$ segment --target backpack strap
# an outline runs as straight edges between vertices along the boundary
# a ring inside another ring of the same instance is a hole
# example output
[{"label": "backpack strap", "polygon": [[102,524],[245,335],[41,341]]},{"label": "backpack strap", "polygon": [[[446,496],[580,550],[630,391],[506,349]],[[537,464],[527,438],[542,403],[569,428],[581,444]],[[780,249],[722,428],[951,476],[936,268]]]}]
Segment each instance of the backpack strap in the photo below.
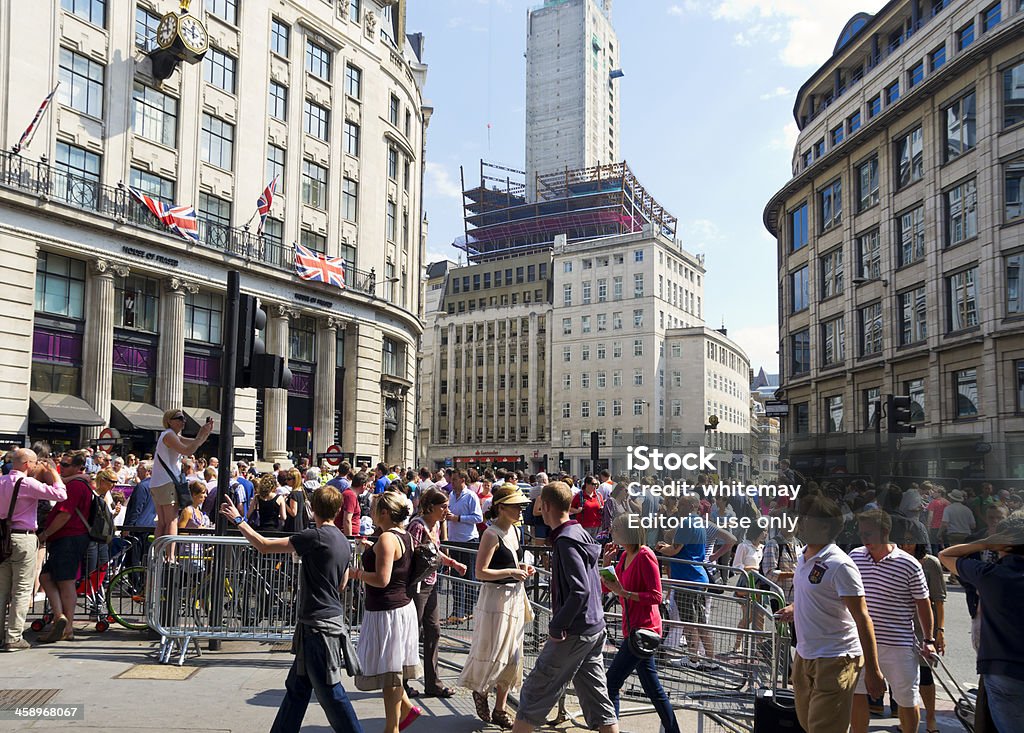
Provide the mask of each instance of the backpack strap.
[{"label": "backpack strap", "polygon": [[13,521],[13,514],[20,489],[20,487],[25,477],[19,477],[15,484],[8,509],[7,515],[4,519]]}]

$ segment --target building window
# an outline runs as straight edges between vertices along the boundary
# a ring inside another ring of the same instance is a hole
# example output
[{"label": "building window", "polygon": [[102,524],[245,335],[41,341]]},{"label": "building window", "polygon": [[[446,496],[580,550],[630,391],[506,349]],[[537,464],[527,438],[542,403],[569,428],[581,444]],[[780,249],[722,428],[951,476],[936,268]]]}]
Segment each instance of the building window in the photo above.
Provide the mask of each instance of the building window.
[{"label": "building window", "polygon": [[1015,362],[1016,382],[1016,413],[1021,414],[1024,410],[1024,360],[1019,360]]},{"label": "building window", "polygon": [[54,179],[53,192],[63,200],[77,205],[94,208],[98,202],[101,161],[100,156],[82,148],[58,141],[56,145],[55,169],[62,174]]},{"label": "building window", "polygon": [[346,119],[344,127],[344,142],[345,152],[350,155],[358,157],[360,149],[360,126],[356,123]]},{"label": "building window", "polygon": [[201,291],[197,293],[186,293],[185,308],[184,339],[189,340],[203,342],[217,345],[221,344],[222,304],[221,295],[208,292]]},{"label": "building window", "polygon": [[325,211],[327,204],[328,173],[326,168],[305,159],[302,164],[302,203]]},{"label": "building window", "polygon": [[290,30],[290,26],[276,18],[272,18],[271,31],[271,51],[280,56],[287,58],[289,54]]},{"label": "building window", "polygon": [[897,188],[902,188],[921,179],[923,175],[923,140],[922,129],[919,127],[898,139],[896,146],[895,156],[898,162],[897,183]]},{"label": "building window", "polygon": [[975,92],[973,91],[959,99],[944,110],[946,125],[945,137],[946,141],[946,160],[952,160],[976,146],[976,115]]},{"label": "building window", "polygon": [[[634,273],[634,298],[639,298],[644,296],[644,273]],[[642,253],[642,249],[637,251]]]},{"label": "building window", "polygon": [[825,153],[825,143],[824,139],[819,139],[814,145],[814,155],[815,159],[819,159],[823,157]]},{"label": "building window", "polygon": [[35,311],[80,320],[84,317],[86,269],[84,261],[72,259],[43,251],[40,251],[37,258],[35,297]]},{"label": "building window", "polygon": [[231,94],[235,93],[235,81],[237,61],[234,57],[216,48],[211,46],[204,57],[203,63],[204,69],[204,81],[217,87]]},{"label": "building window", "polygon": [[876,387],[863,390],[864,403],[865,430],[875,430],[880,414],[880,409],[881,389]]},{"label": "building window", "polygon": [[911,67],[909,72],[908,83],[909,88],[913,88],[922,82],[924,78],[924,62],[922,61]]},{"label": "building window", "polygon": [[860,356],[867,356],[881,353],[883,346],[882,340],[883,336],[882,325],[882,308],[881,303],[876,303],[860,309],[860,323],[861,331]]},{"label": "building window", "polygon": [[[288,356],[290,360],[309,362],[314,362],[316,358],[316,332],[317,328],[315,319],[309,316],[301,316],[290,324],[289,331],[289,352]],[[387,342],[391,339],[384,338],[384,351],[388,348]],[[384,367],[382,358],[382,373]]]},{"label": "building window", "polygon": [[207,12],[219,18],[232,25],[237,25],[237,5],[236,0],[205,0],[204,5]]},{"label": "building window", "polygon": [[233,162],[234,125],[204,112],[202,116],[201,145],[201,157],[204,161],[224,170],[231,170]]},{"label": "building window", "polygon": [[634,262],[639,263],[644,261],[644,250],[639,249],[634,251]]},{"label": "building window", "polygon": [[135,19],[135,46],[145,52],[148,52],[156,46],[155,38],[157,29],[161,20],[160,16],[149,11],[145,8],[137,5]]},{"label": "building window", "polygon": [[382,355],[382,373],[387,375],[401,378],[405,377],[405,371],[402,367],[401,350],[399,343],[393,339],[385,337],[383,340]]},{"label": "building window", "polygon": [[861,126],[861,112],[857,111],[848,117],[847,122],[847,126],[848,134],[852,134],[858,130]]},{"label": "building window", "polygon": [[797,403],[792,406],[792,424],[793,432],[797,434],[809,434],[809,407],[808,403]]},{"label": "building window", "polygon": [[641,399],[634,399],[633,404],[633,416],[642,416],[645,402]]},{"label": "building window", "polygon": [[807,245],[809,240],[808,225],[808,205],[805,203],[789,213],[790,227],[790,239],[791,251],[796,251]]},{"label": "building window", "polygon": [[175,182],[157,175],[134,168],[130,172],[130,186],[142,192],[166,202],[172,202],[175,197]]},{"label": "building window", "polygon": [[898,258],[898,266],[904,266],[921,260],[924,256],[924,209],[923,205],[903,213],[897,217],[898,246],[897,250]]},{"label": "building window", "polygon": [[1022,268],[1024,268],[1024,253],[1006,257],[1007,309],[1007,315],[1018,315],[1024,313],[1024,293],[1021,289],[1022,283]]},{"label": "building window", "polygon": [[811,367],[810,358],[810,333],[807,329],[794,333],[791,337],[791,361],[790,366],[792,375],[799,375],[809,372]]},{"label": "building window", "polygon": [[932,51],[929,57],[929,65],[930,71],[934,72],[943,66],[946,61],[946,50],[945,43]]},{"label": "building window", "polygon": [[389,200],[386,204],[386,237],[388,241],[392,242],[396,241],[397,211],[397,206],[395,202]]},{"label": "building window", "polygon": [[643,319],[644,313],[643,309],[635,309],[633,312],[634,328],[643,328]]},{"label": "building window", "polygon": [[831,146],[834,147],[839,145],[843,141],[845,130],[844,125],[840,124],[831,130]]},{"label": "building window", "polygon": [[315,233],[305,229],[300,230],[300,242],[303,246],[316,252],[326,253],[327,243],[327,238],[323,235]]},{"label": "building window", "polygon": [[84,56],[64,48],[60,49],[58,98],[61,104],[93,117],[101,118],[103,114],[104,67]]},{"label": "building window", "polygon": [[344,219],[355,222],[358,221],[358,182],[350,178],[343,178],[342,203],[342,215]]},{"label": "building window", "polygon": [[983,30],[987,33],[1001,21],[1001,2],[996,2],[985,10],[983,14]]},{"label": "building window", "polygon": [[819,193],[821,222],[821,231],[826,231],[841,223],[842,213],[842,204],[841,179],[837,179],[830,184],[823,190]]},{"label": "building window", "polygon": [[634,339],[634,357],[643,357],[643,343],[642,339]]},{"label": "building window", "polygon": [[389,98],[389,121],[393,126],[398,127],[400,114],[400,99],[392,93]]},{"label": "building window", "polygon": [[809,305],[809,268],[804,266],[791,274],[792,312],[796,312],[806,309]]},{"label": "building window", "polygon": [[134,133],[144,138],[174,148],[176,141],[177,111],[177,100],[167,95],[136,82],[133,87],[133,121],[132,128]]},{"label": "building window", "polygon": [[326,142],[329,138],[329,110],[309,100],[304,100],[303,126],[304,132],[310,135]]},{"label": "building window", "polygon": [[844,280],[844,273],[842,247],[835,249],[821,257],[821,274],[822,280],[821,295],[822,299],[826,299],[843,292]]},{"label": "building window", "polygon": [[387,154],[387,170],[388,178],[392,180],[397,180],[398,170],[398,149],[389,146]]},{"label": "building window", "polygon": [[287,89],[284,85],[271,81],[269,85],[268,106],[268,112],[270,116],[284,122],[287,118]]},{"label": "building window", "polygon": [[92,24],[101,28],[105,28],[105,18],[106,0],[61,0],[61,6],[65,11],[82,18]]},{"label": "building window", "polygon": [[306,43],[305,60],[305,68],[307,72],[327,82],[331,81],[331,66],[332,60],[331,51],[308,39]]},{"label": "building window", "polygon": [[844,415],[842,395],[833,395],[825,398],[825,413],[826,421],[825,432],[832,433],[843,432],[844,428],[843,421]]},{"label": "building window", "polygon": [[845,359],[845,332],[844,317],[839,317],[822,324],[822,366],[826,367],[842,363]]},{"label": "building window", "polygon": [[881,275],[881,254],[879,232],[878,228],[857,237],[858,261],[861,277],[870,280],[879,279]]},{"label": "building window", "polygon": [[286,153],[284,149],[275,145],[269,144],[268,149],[265,174],[268,183],[277,179],[277,184],[274,190],[278,193],[283,192],[283,185],[285,174],[285,159]]},{"label": "building window", "polygon": [[581,315],[581,333],[585,334],[590,333],[592,329],[591,322],[591,315]]},{"label": "building window", "polygon": [[1024,212],[1024,159],[1007,163],[1004,178],[1005,212],[1005,218],[1007,222],[1020,218]]},{"label": "building window", "polygon": [[973,43],[975,39],[975,26],[973,22],[971,22],[959,30],[956,35],[957,41],[957,47],[959,51],[963,51]]},{"label": "building window", "polygon": [[411,127],[412,117],[410,109],[406,109],[404,119],[404,133],[406,137],[411,139]]},{"label": "building window", "polygon": [[348,10],[349,20],[356,23],[360,22],[361,14],[360,5],[361,7],[361,0],[348,0]]},{"label": "building window", "polygon": [[199,196],[198,210],[197,214],[200,240],[222,248],[229,243],[229,231],[231,223],[231,202],[227,200],[202,191]]},{"label": "building window", "polygon": [[563,335],[572,335],[572,318],[562,318]]},{"label": "building window", "polygon": [[869,119],[872,119],[881,113],[882,105],[880,95],[877,95],[868,101],[868,115]]},{"label": "building window", "polygon": [[858,211],[861,212],[879,203],[879,185],[878,162],[877,157],[873,157],[858,167]]},{"label": "building window", "polygon": [[978,319],[976,303],[976,284],[977,268],[971,268],[955,274],[946,278],[948,309],[947,313],[948,331],[953,332],[978,326]]},{"label": "building window", "polygon": [[1024,120],[1024,62],[1003,71],[1003,125],[1006,129]]},{"label": "building window", "polygon": [[361,81],[362,73],[361,69],[350,64],[346,64],[345,85],[345,94],[357,100],[361,100]]},{"label": "building window", "polygon": [[603,303],[607,301],[608,288],[606,279],[600,279],[597,281],[598,287],[598,302]]},{"label": "building window", "polygon": [[903,393],[910,398],[910,409],[911,411],[910,422],[923,422],[925,418],[925,404],[924,383],[924,379],[912,379],[904,382],[904,388]]},{"label": "building window", "polygon": [[979,414],[978,403],[977,376],[976,369],[972,368],[953,372],[954,386],[954,398],[956,402],[956,418],[962,418],[975,417]]},{"label": "building window", "polygon": [[947,246],[953,246],[969,239],[977,235],[977,193],[975,179],[970,179],[945,193]]},{"label": "building window", "polygon": [[885,88],[885,99],[886,107],[893,105],[900,97],[900,89],[899,82],[897,79]]}]

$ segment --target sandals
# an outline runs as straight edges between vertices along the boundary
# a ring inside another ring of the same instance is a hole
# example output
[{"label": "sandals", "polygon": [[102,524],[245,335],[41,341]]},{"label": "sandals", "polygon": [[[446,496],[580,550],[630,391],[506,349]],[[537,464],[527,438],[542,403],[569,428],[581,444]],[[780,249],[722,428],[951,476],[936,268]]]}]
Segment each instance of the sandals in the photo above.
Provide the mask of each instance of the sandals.
[{"label": "sandals", "polygon": [[491,723],[491,716],[488,704],[487,696],[477,692],[473,691],[472,695],[474,702],[477,714],[480,720],[486,723]]},{"label": "sandals", "polygon": [[447,699],[455,696],[455,690],[451,688],[443,686],[433,690],[424,691],[422,694],[423,697],[429,697]]},{"label": "sandals", "polygon": [[503,729],[510,729],[514,726],[514,721],[506,709],[500,710],[495,709],[491,715],[491,722]]}]

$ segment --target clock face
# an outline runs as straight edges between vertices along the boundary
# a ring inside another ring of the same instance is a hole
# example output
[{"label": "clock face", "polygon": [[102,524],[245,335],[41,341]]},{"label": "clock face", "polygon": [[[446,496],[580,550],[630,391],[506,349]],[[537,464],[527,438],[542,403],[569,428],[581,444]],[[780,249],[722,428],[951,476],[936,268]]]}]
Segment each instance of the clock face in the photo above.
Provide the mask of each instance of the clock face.
[{"label": "clock face", "polygon": [[178,20],[175,14],[171,13],[164,16],[161,20],[156,31],[156,40],[158,45],[162,48],[167,48],[173,43],[176,33]]},{"label": "clock face", "polygon": [[208,47],[209,40],[207,31],[201,22],[196,18],[192,16],[185,16],[181,18],[179,25],[179,34],[182,40],[189,49],[196,53],[203,53]]}]

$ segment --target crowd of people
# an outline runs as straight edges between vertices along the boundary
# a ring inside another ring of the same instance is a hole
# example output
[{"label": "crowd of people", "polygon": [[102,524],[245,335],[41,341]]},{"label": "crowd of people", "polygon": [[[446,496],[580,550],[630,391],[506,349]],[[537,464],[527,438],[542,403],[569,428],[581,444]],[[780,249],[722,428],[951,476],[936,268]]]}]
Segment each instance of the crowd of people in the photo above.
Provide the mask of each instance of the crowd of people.
[{"label": "crowd of people", "polygon": [[[0,564],[0,608],[5,608],[4,651],[30,648],[22,633],[28,608],[42,590],[54,623],[35,643],[53,643],[74,638],[77,578],[109,557],[109,548],[90,535],[96,500],[105,505],[121,531],[149,537],[212,529],[220,512],[261,553],[296,553],[302,560],[294,661],[273,731],[296,731],[314,692],[335,730],[362,730],[342,683],[346,611],[340,596],[348,581],[364,585],[365,604],[354,684],[361,690],[381,690],[388,733],[406,729],[421,713],[416,697],[452,697],[438,670],[438,643],[442,626],[474,620],[471,649],[456,684],[471,691],[479,719],[524,733],[542,723],[572,680],[590,728],[616,730],[620,690],[634,672],[668,733],[680,729],[654,660],[635,643],[637,630],[659,637],[672,666],[711,673],[741,649],[739,632],[733,649],[717,650],[707,623],[707,601],[691,589],[733,583],[736,599],[776,586],[782,593],[776,620],[792,623],[796,641],[791,680],[804,730],[865,732],[887,688],[905,733],[917,730],[923,705],[926,730],[937,731],[930,659],[945,652],[944,608],[948,582],[962,585],[974,625],[978,662],[995,731],[1013,731],[1024,690],[1024,653],[1011,610],[1024,599],[1024,502],[1020,493],[982,482],[972,490],[926,481],[876,487],[861,479],[804,480],[783,463],[779,479],[802,485],[799,500],[714,496],[715,476],[696,476],[693,493],[681,496],[634,495],[607,471],[582,478],[508,471],[312,465],[305,459],[261,473],[243,461],[229,465],[228,494],[221,498],[217,458],[196,457],[210,430],[183,439],[181,410],[167,411],[154,454],[117,456],[90,449],[52,454],[44,444],[8,451],[0,480],[0,517],[11,516],[13,553]],[[526,676],[523,653],[524,630],[533,612],[523,585],[537,570],[522,551],[530,543],[547,543],[552,609],[548,643]],[[606,637],[604,601],[614,594],[622,611],[622,642],[607,670],[603,658]],[[480,583],[451,582],[451,614],[439,618],[438,572]],[[439,566],[411,583],[417,547],[433,546]],[[635,514],[678,519],[673,531],[637,529]],[[766,619],[744,603],[738,630],[761,631]],[[795,518],[768,532],[757,523],[738,531],[739,519]],[[185,480],[192,498],[182,508],[175,485]],[[359,567],[351,567],[352,538],[363,544]],[[506,702],[516,689],[520,702],[514,715]],[[665,634],[662,612],[675,622]],[[601,579],[600,567],[615,569]],[[411,684],[422,676],[422,692]]]}]

